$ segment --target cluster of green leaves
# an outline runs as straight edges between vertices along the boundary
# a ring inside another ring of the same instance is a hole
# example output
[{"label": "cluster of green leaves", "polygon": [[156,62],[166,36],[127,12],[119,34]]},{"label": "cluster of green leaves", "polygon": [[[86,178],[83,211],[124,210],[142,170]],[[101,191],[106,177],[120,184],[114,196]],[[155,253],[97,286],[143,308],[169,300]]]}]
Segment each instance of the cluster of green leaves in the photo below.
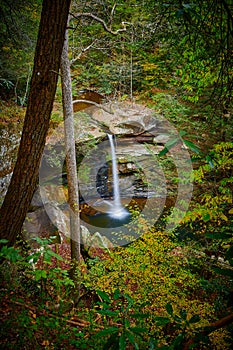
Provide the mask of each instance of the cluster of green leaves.
[{"label": "cluster of green leaves", "polygon": [[[43,239],[36,237],[35,239],[40,248],[36,249],[29,255],[25,255],[21,252],[19,248],[12,247],[7,245],[7,240],[1,240],[0,243],[1,244],[0,257],[3,260],[8,261],[12,263],[24,270],[24,278],[26,275],[28,279],[30,275],[36,287],[42,293],[47,293],[48,289],[55,289],[60,299],[65,292],[63,286],[68,286],[72,287],[75,285],[68,275],[68,271],[57,266],[57,262],[63,261],[63,258],[53,250],[50,248],[50,244],[52,244],[53,240],[52,238],[47,239]],[[8,274],[10,275],[10,270]]]},{"label": "cluster of green leaves", "polygon": [[233,222],[233,210],[232,206],[233,200],[232,196],[233,190],[232,184],[233,182],[232,173],[233,163],[232,159],[233,151],[233,142],[222,142],[214,145],[212,149],[202,162],[194,172],[194,180],[196,184],[196,188],[190,209],[187,213],[183,221],[183,225],[177,229],[177,235],[183,238],[192,237],[192,239],[199,240],[200,245],[197,249],[205,254],[209,264],[215,272],[225,277],[226,284],[225,291],[226,295],[231,292],[231,279],[233,275],[233,236],[232,232]]},{"label": "cluster of green leaves", "polygon": [[113,292],[112,300],[106,292],[102,291],[97,291],[98,294],[102,302],[97,302],[97,308],[96,312],[104,317],[104,329],[97,332],[96,336],[99,337],[108,336],[107,342],[104,344],[103,349],[105,350],[112,349],[126,350],[128,344],[132,344],[133,348],[139,350],[140,348],[137,339],[141,337],[144,332],[146,332],[146,328],[140,327],[135,323],[145,319],[149,315],[143,314],[141,308],[137,313],[135,309],[134,300],[127,294],[123,294],[117,289]]},{"label": "cluster of green leaves", "polygon": [[69,295],[73,289],[74,283],[66,269],[59,267],[59,263],[63,262],[63,258],[51,249],[52,239],[44,239],[36,238],[37,249],[28,254],[25,248],[20,247],[16,248],[8,246],[6,240],[1,240],[1,246],[0,255],[1,263],[0,267],[1,283],[1,289],[0,293],[1,303],[7,311],[7,316],[3,316],[0,334],[0,341],[4,349],[40,349],[43,347],[59,348],[62,343],[65,348],[72,349],[76,346],[81,349],[83,344],[85,345],[84,335],[77,327],[67,326],[65,313],[70,307],[70,300]]},{"label": "cluster of green leaves", "polygon": [[[155,321],[158,326],[169,326],[173,330],[178,333],[175,339],[168,345],[163,346],[162,349],[166,350],[175,349],[183,349],[184,343],[187,339],[188,334],[194,330],[193,325],[200,322],[200,316],[196,314],[190,317],[188,314],[187,310],[181,309],[178,314],[174,313],[172,304],[166,304],[165,308],[169,316],[159,316],[155,317]],[[199,341],[205,339],[201,338],[197,343],[191,345],[198,346]]]},{"label": "cluster of green leaves", "polygon": [[209,162],[200,166],[194,172],[194,181],[199,185],[198,201],[187,214],[185,220],[190,221],[201,220],[205,222],[211,222],[217,227],[227,223],[231,224],[232,220],[232,184],[233,180],[232,175],[233,160],[232,162],[233,148],[233,143],[229,142],[223,142],[215,144],[206,158]]},{"label": "cluster of green leaves", "polygon": [[185,4],[178,1],[174,1],[165,5],[169,17],[170,31],[168,38],[171,43],[172,56],[176,58],[176,73],[178,73],[173,82],[180,84],[186,93],[184,97],[194,102],[210,89],[213,93],[213,87],[221,95],[225,95],[225,100],[231,101],[232,79],[231,61],[232,39],[232,8],[226,1],[222,2],[214,1],[211,4],[197,0],[190,3]]}]

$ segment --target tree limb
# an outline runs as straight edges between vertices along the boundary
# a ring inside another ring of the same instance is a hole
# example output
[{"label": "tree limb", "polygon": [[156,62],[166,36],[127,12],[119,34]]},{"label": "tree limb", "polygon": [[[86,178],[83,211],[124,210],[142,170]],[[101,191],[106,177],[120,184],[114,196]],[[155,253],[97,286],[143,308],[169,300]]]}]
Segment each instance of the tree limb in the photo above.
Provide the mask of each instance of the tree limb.
[{"label": "tree limb", "polygon": [[75,103],[85,103],[96,106],[96,107],[100,108],[106,112],[110,114],[114,114],[114,112],[110,109],[105,108],[104,106],[93,101],[82,99],[78,100],[74,100],[72,103],[74,104]]},{"label": "tree limb", "polygon": [[73,58],[70,62],[71,65],[79,59],[81,58],[82,54],[89,50],[94,44],[96,42],[96,38],[91,44],[86,47],[80,50],[82,51],[76,56],[78,57]]},{"label": "tree limb", "polygon": [[124,22],[121,23],[123,28],[121,28],[115,31],[112,30],[111,27],[108,27],[104,20],[98,17],[91,13],[87,12],[85,13],[81,13],[71,14],[71,16],[77,19],[77,18],[84,17],[88,17],[93,19],[100,23],[107,32],[113,35],[117,35],[122,32],[125,32],[126,30],[126,23]]},{"label": "tree limb", "polygon": [[232,313],[212,323],[205,327],[203,331],[201,332],[203,335],[207,335],[216,330],[226,326],[233,322],[233,311]]},{"label": "tree limb", "polygon": [[[198,332],[198,330],[197,329],[197,334],[199,335],[206,336],[215,331],[219,329],[227,326],[233,322],[233,311],[232,313],[212,323],[211,323],[203,329]],[[191,338],[193,339],[188,339],[183,345],[183,350],[187,350],[190,349],[190,346],[195,343],[195,337]]]}]

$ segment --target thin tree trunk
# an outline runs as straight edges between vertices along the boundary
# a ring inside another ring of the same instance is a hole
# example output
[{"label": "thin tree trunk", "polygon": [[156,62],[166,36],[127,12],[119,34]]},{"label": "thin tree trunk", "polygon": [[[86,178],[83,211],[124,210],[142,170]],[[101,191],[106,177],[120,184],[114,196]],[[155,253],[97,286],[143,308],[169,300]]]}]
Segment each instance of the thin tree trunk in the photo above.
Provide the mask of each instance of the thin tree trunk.
[{"label": "thin tree trunk", "polygon": [[58,75],[68,16],[70,0],[44,0],[42,6],[42,10],[34,61],[34,66],[30,86],[30,90],[23,131],[17,159],[11,181],[0,212],[0,238],[4,238],[8,240],[10,244],[14,244],[17,236],[21,231],[37,182],[41,158],[43,151],[49,126],[49,122],[56,90]]},{"label": "thin tree trunk", "polygon": [[63,106],[65,139],[66,159],[66,163],[68,183],[68,190],[70,210],[70,228],[71,250],[71,258],[80,261],[81,254],[80,251],[80,227],[79,204],[79,193],[77,172],[75,144],[74,129],[73,106],[72,101],[72,87],[70,69],[70,62],[68,56],[68,29],[66,32],[61,62],[62,88],[62,96]]}]

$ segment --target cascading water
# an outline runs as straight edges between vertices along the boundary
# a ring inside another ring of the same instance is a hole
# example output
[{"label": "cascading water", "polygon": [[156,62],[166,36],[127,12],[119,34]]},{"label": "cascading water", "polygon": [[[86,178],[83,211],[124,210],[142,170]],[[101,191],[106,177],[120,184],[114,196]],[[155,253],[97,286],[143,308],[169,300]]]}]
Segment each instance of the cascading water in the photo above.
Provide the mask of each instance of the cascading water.
[{"label": "cascading water", "polygon": [[112,167],[113,187],[113,203],[109,203],[111,207],[109,211],[108,212],[111,217],[121,219],[127,216],[129,216],[129,212],[122,206],[121,201],[120,194],[119,181],[117,163],[116,154],[113,135],[109,134],[108,133],[108,137],[111,149]]}]

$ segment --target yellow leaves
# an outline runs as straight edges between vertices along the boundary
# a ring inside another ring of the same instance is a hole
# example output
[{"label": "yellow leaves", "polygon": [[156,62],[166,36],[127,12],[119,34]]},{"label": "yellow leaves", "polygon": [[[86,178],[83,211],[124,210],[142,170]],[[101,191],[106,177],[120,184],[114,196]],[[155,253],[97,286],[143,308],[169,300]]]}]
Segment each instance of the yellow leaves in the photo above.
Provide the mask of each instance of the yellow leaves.
[{"label": "yellow leaves", "polygon": [[146,63],[142,65],[143,68],[145,72],[156,70],[158,67],[159,66],[153,63]]},{"label": "yellow leaves", "polygon": [[233,208],[231,208],[228,212],[229,214],[233,214]]},{"label": "yellow leaves", "polygon": [[2,47],[2,50],[6,52],[9,51],[11,51],[11,47],[7,46],[3,46],[5,47]]},{"label": "yellow leaves", "polygon": [[228,219],[226,215],[222,213],[220,214],[220,218],[224,220],[224,221],[228,221]]},{"label": "yellow leaves", "polygon": [[149,81],[154,80],[154,76],[150,75],[148,75],[145,77],[145,81]]},{"label": "yellow leaves", "polygon": [[193,91],[193,87],[191,85],[187,85],[186,88],[187,91],[192,92]]}]

